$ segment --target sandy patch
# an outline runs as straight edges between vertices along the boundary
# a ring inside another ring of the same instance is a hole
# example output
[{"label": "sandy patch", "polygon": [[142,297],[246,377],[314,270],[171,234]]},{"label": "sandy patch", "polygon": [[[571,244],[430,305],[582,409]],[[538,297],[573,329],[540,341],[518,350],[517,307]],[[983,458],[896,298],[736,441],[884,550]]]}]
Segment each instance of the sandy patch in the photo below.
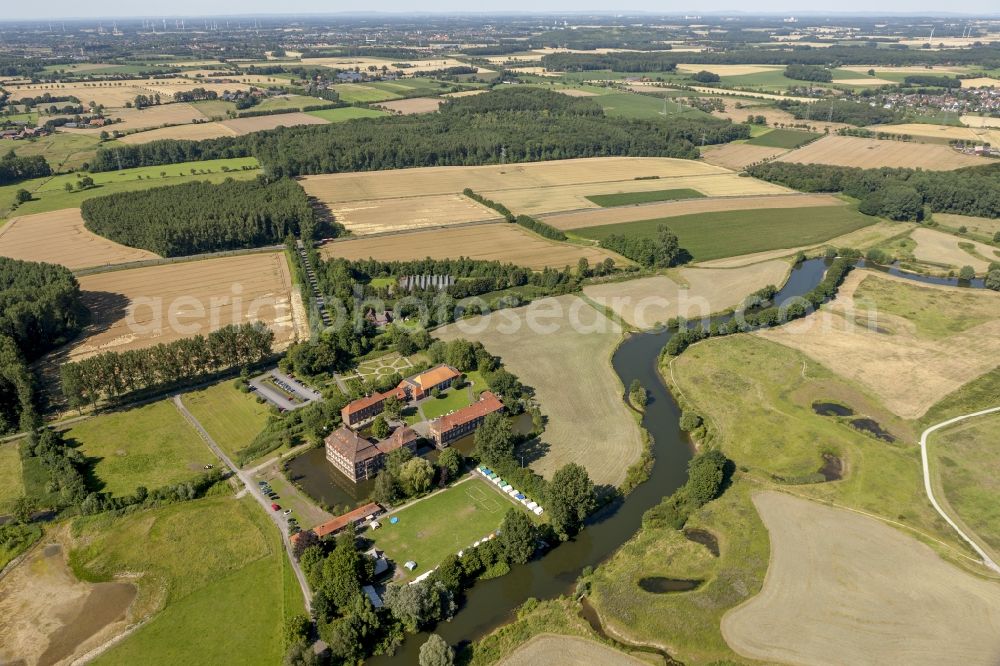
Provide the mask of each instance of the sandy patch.
[{"label": "sandy patch", "polygon": [[791,267],[786,261],[773,260],[736,268],[707,268],[685,267],[675,271],[676,280],[663,275],[620,282],[585,286],[584,293],[590,298],[615,312],[631,325],[641,329],[648,329],[680,315],[690,319],[696,319],[737,306],[750,294],[768,285],[782,286]]},{"label": "sandy patch", "polygon": [[[690,199],[608,208],[599,208],[545,216],[545,222],[559,229],[566,230],[645,220],[680,216],[701,213],[737,210],[754,210],[758,209],[824,207],[844,204],[841,200],[826,194],[784,194],[780,192],[761,196],[721,196],[697,199]],[[741,181],[762,182],[742,177]],[[669,185],[661,189],[670,189]]]},{"label": "sandy patch", "polygon": [[122,245],[95,234],[86,229],[79,209],[73,208],[13,218],[0,229],[0,255],[28,261],[39,261],[63,265],[73,270],[91,267],[125,263],[160,258],[154,253]]},{"label": "sandy patch", "polygon": [[[936,339],[918,335],[910,320],[877,310],[877,304],[855,304],[854,292],[864,279],[898,280],[889,276],[855,269],[845,280],[836,299],[818,312],[776,328],[759,331],[754,334],[801,351],[846,378],[856,381],[880,398],[885,406],[904,419],[917,419],[941,398],[995,367],[1000,356],[1000,319],[985,322],[944,338]],[[984,290],[973,292],[961,291],[956,288],[921,285],[913,289],[942,290],[946,293],[959,293],[968,298],[984,299],[988,307],[991,298],[1000,312],[1000,293]]]},{"label": "sandy patch", "polygon": [[772,558],[761,594],[723,617],[721,628],[727,643],[743,656],[768,662],[816,665],[839,664],[940,664],[944,654],[950,663],[993,664],[1000,661],[1000,585],[973,577],[941,559],[930,547],[872,518],[775,492],[763,492],[752,498],[769,532]]},{"label": "sandy patch", "polygon": [[[779,161],[807,164],[812,163],[865,168],[894,167],[921,168],[931,170],[950,170],[983,164],[983,158],[965,154],[943,145],[872,139],[830,135],[780,156]],[[892,131],[886,126],[886,131]]]},{"label": "sandy patch", "polygon": [[980,275],[988,269],[990,262],[975,256],[960,247],[959,243],[967,243],[972,244],[974,252],[991,261],[1000,261],[1000,250],[982,243],[961,238],[938,231],[921,227],[914,230],[911,237],[917,244],[913,251],[913,255],[917,260],[938,264],[944,264],[958,268],[967,265],[972,266]]},{"label": "sandy patch", "polygon": [[455,258],[461,256],[479,260],[493,260],[512,263],[537,270],[549,267],[562,269],[565,265],[575,266],[581,257],[586,258],[592,266],[610,257],[620,264],[626,262],[620,257],[602,248],[556,242],[541,237],[513,224],[497,223],[446,229],[425,230],[367,239],[336,241],[323,246],[321,253],[324,258],[342,257],[354,260],[372,258],[384,261]]}]

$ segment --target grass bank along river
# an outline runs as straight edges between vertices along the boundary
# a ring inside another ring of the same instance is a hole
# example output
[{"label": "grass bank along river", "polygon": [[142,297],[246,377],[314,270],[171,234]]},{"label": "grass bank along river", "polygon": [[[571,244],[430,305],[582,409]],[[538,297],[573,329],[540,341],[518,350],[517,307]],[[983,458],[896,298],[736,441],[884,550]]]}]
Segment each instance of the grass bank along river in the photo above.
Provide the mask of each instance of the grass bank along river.
[{"label": "grass bank along river", "polygon": [[[514,567],[510,573],[500,578],[479,582],[467,592],[464,603],[451,621],[439,625],[433,630],[451,644],[477,639],[513,619],[515,609],[528,598],[547,599],[571,592],[583,569],[600,563],[636,533],[640,526],[643,514],[686,482],[688,461],[693,453],[689,439],[679,428],[680,411],[658,374],[657,360],[673,331],[662,330],[632,335],[622,342],[612,358],[613,367],[626,387],[636,380],[649,390],[649,398],[641,423],[650,434],[655,461],[649,478],[623,500],[607,506],[589,519],[586,528],[573,540],[562,544],[526,565]],[[793,269],[787,282],[774,298],[777,304],[809,292],[822,280],[827,264],[822,258],[803,262]],[[408,637],[394,655],[373,658],[365,662],[371,665],[417,664],[419,648],[427,639],[427,633]]]}]

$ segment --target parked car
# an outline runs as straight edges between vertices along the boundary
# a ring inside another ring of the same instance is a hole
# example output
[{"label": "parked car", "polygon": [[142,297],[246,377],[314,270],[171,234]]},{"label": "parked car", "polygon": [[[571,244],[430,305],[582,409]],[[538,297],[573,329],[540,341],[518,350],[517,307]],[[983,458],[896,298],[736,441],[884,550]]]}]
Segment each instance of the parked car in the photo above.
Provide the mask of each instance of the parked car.
[{"label": "parked car", "polygon": [[281,509],[281,508],[278,504],[274,503],[272,503],[271,506],[272,511],[277,511]]},{"label": "parked car", "polygon": [[283,513],[284,516],[287,516],[292,513],[292,510],[290,509],[286,510]]}]

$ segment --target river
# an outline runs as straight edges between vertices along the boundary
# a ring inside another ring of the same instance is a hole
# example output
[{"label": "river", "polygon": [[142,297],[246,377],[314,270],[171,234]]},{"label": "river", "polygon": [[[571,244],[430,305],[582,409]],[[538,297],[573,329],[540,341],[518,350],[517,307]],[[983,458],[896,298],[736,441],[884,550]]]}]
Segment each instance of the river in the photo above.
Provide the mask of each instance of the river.
[{"label": "river", "polygon": [[[561,544],[526,565],[513,567],[511,573],[499,578],[478,582],[466,592],[464,603],[451,621],[439,624],[433,631],[453,645],[478,639],[513,619],[515,609],[529,598],[549,599],[571,592],[584,567],[599,565],[638,531],[644,513],[687,481],[687,463],[694,453],[690,440],[679,428],[680,411],[660,377],[657,366],[659,355],[672,333],[665,330],[630,335],[619,346],[612,358],[612,365],[626,388],[636,378],[648,390],[649,398],[641,424],[651,436],[654,461],[650,477],[623,500],[605,507],[589,519],[585,528],[572,540]],[[778,304],[809,291],[821,281],[829,261],[822,259],[810,259],[796,266],[773,301]],[[427,639],[427,632],[409,636],[393,656],[373,657],[365,662],[372,666],[418,663],[419,648]],[[730,319],[731,314],[714,318],[720,322]]]}]

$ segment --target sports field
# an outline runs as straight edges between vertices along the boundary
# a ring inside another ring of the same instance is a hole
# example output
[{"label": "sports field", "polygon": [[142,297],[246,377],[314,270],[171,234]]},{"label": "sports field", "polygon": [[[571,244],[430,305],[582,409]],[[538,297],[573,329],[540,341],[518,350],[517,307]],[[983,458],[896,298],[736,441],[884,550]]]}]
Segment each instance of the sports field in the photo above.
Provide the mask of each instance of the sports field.
[{"label": "sports field", "polygon": [[67,431],[66,437],[79,445],[79,451],[92,461],[94,474],[103,485],[103,490],[115,496],[123,496],[133,494],[138,486],[144,486],[150,490],[190,480],[202,472],[204,465],[219,462],[198,435],[168,399],[141,407],[99,415],[81,422]]},{"label": "sports field", "polygon": [[609,258],[620,264],[628,261],[602,248],[553,241],[542,237],[514,224],[497,223],[410,232],[386,236],[343,240],[325,244],[320,251],[323,258],[338,257],[357,259],[375,258],[384,261],[402,261],[428,258],[444,259],[462,256],[480,260],[493,260],[512,263],[537,270],[547,267],[561,268],[567,265],[575,266],[580,258],[586,258],[592,266]]},{"label": "sports field", "polygon": [[[872,518],[775,492],[755,494],[754,502],[769,532],[772,557],[762,593],[722,618],[722,632],[731,646],[743,656],[771,663],[829,664],[831,646],[836,646],[837,663],[897,663],[937,665],[944,654],[956,663],[993,663],[997,657],[996,627],[1000,624],[1000,585],[975,577],[942,560],[931,548],[902,532]],[[803,581],[809,581],[808,594],[803,594]]]},{"label": "sports field", "polygon": [[702,213],[764,209],[821,207],[841,205],[842,201],[828,194],[789,194],[717,197],[684,200],[610,209],[592,209],[547,215],[543,218],[545,222],[561,230],[572,230],[653,219],[683,216]]},{"label": "sports field", "polygon": [[641,329],[647,329],[680,315],[690,319],[696,319],[735,307],[753,292],[769,285],[781,286],[789,273],[790,265],[786,261],[773,260],[736,268],[681,268],[672,273],[671,277],[661,275],[620,282],[584,286],[584,293],[590,298],[612,310],[632,326]]},{"label": "sports field", "polygon": [[690,189],[673,189],[671,190],[657,190],[646,192],[641,192],[586,196],[587,199],[601,207],[612,207],[628,205],[697,198],[705,198],[703,193]]},{"label": "sports field", "polygon": [[874,223],[874,219],[842,205],[811,208],[808,212],[809,225],[803,225],[803,212],[798,209],[772,209],[762,208],[751,211],[726,211],[597,226],[571,230],[574,235],[599,241],[614,233],[653,238],[661,224],[666,224],[678,237],[680,246],[688,250],[695,260],[702,261],[781,248],[789,248],[822,242]]},{"label": "sports field", "polygon": [[[507,511],[511,509],[525,511],[481,480],[471,479],[411,504],[399,511],[391,511],[379,521],[382,527],[365,535],[395,563],[399,572],[410,578],[426,573],[435,567],[446,557],[471,546],[477,541],[489,535],[499,527]],[[410,573],[401,565],[410,560],[416,561],[418,567]],[[390,522],[390,517],[399,517],[396,525]]]},{"label": "sports field", "polygon": [[870,139],[830,135],[822,138],[808,145],[781,156],[778,160],[786,162],[828,164],[841,166],[867,168],[893,167],[920,168],[938,170],[948,170],[984,164],[982,158],[964,154],[944,145]]},{"label": "sports field", "polygon": [[774,129],[748,140],[746,144],[750,145],[789,149],[793,149],[803,145],[820,137],[820,134],[795,130],[778,129]]},{"label": "sports field", "polygon": [[30,261],[39,261],[63,265],[71,269],[77,269],[159,258],[153,253],[119,244],[86,230],[79,208],[72,208],[14,218],[0,229],[0,256]]},{"label": "sports field", "polygon": [[920,285],[869,271],[855,270],[846,278],[834,302],[808,317],[755,334],[799,350],[879,397],[888,408],[903,418],[916,419],[941,398],[995,367],[1000,353],[1000,320],[996,316],[1000,303],[1000,294],[986,290],[967,290],[929,285]]},{"label": "sports field", "polygon": [[264,429],[270,416],[268,406],[258,402],[254,394],[241,392],[234,386],[232,381],[224,381],[207,388],[183,394],[182,399],[184,404],[221,448],[232,457],[236,457],[237,452],[251,443],[256,435]]},{"label": "sports field", "polygon": [[541,299],[526,307],[500,311],[488,317],[473,317],[436,330],[434,336],[444,340],[460,338],[481,341],[490,352],[501,357],[504,365],[526,385],[535,389],[537,399],[548,422],[539,445],[527,444],[525,463],[547,478],[569,461],[584,465],[594,483],[618,485],[624,480],[627,468],[639,457],[642,448],[640,432],[632,413],[621,400],[624,390],[610,364],[610,358],[621,337],[621,328],[575,295]]},{"label": "sports field", "polygon": [[91,310],[92,321],[80,338],[64,351],[72,361],[102,352],[142,348],[198,334],[204,335],[223,326],[251,321],[263,321],[275,331],[274,349],[282,349],[302,335],[303,322],[298,321],[291,303],[292,282],[284,252],[248,254],[175,263],[88,275],[79,278],[84,302]]}]

